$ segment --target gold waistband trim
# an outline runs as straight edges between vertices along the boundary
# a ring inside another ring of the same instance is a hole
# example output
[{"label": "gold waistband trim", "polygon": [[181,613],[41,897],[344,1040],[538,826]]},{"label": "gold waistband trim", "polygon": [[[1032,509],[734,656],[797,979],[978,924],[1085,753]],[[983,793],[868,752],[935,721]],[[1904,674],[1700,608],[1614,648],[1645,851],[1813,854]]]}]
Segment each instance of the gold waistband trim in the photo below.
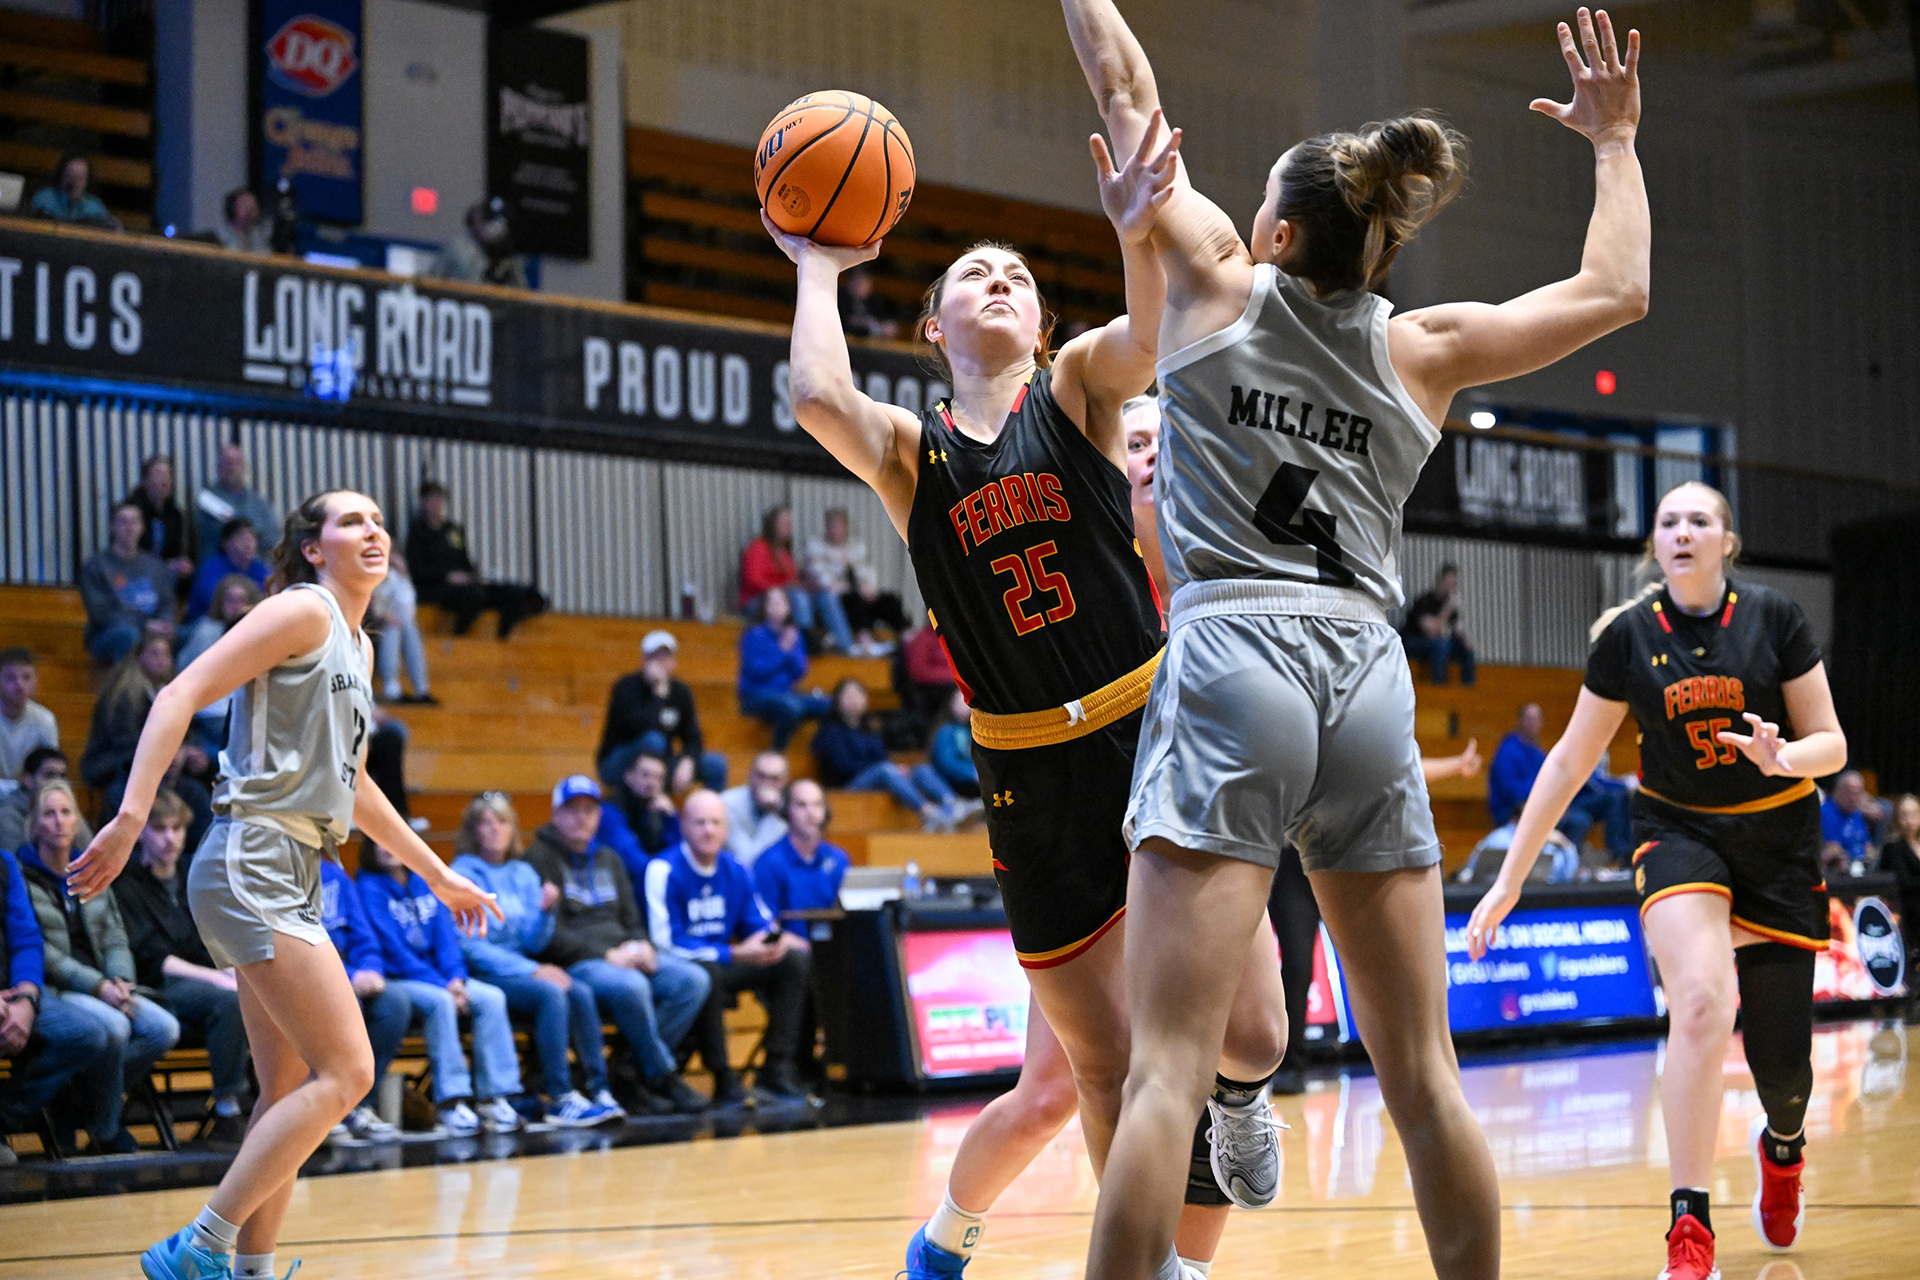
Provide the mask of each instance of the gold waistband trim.
[{"label": "gold waistband trim", "polygon": [[1815,784],[1810,778],[1804,778],[1795,784],[1776,794],[1757,800],[1733,806],[1715,807],[1688,805],[1668,798],[1643,786],[1639,789],[1643,794],[1664,804],[1687,811],[1720,815],[1741,815],[1762,812],[1785,806],[1815,793]]},{"label": "gold waistband trim", "polygon": [[1165,649],[1160,650],[1139,667],[1108,684],[1064,706],[1037,712],[997,715],[976,710],[971,714],[972,737],[979,745],[998,750],[1011,750],[1058,744],[1090,734],[1122,718],[1144,705]]}]

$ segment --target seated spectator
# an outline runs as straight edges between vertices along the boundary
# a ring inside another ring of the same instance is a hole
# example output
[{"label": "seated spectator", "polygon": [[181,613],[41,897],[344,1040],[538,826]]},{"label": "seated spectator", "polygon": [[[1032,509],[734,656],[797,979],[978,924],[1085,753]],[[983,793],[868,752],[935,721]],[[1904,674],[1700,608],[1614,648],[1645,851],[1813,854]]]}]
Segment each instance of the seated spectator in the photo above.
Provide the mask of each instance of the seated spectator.
[{"label": "seated spectator", "polygon": [[954,672],[943,644],[932,624],[925,624],[907,633],[893,656],[891,676],[893,686],[900,702],[899,717],[903,731],[916,740],[924,740],[943,716],[957,685]]},{"label": "seated spectator", "polygon": [[[40,788],[51,781],[68,779],[68,757],[56,747],[40,747],[29,753],[18,776],[17,784],[9,790],[0,791],[0,849],[15,851],[31,838],[31,808]],[[73,847],[83,849],[91,843],[94,833],[92,826],[82,816],[77,823]]]},{"label": "seated spectator", "polygon": [[1821,804],[1821,819],[1824,860],[1862,867],[1875,844],[1875,834],[1886,815],[1886,805],[1868,794],[1863,774],[1850,768],[1839,775],[1831,792]]},{"label": "seated spectator", "polygon": [[728,818],[727,851],[743,865],[750,869],[763,851],[786,835],[787,825],[784,815],[784,796],[789,783],[789,763],[782,753],[770,751],[757,754],[750,768],[748,781],[721,794]]},{"label": "seated spectator", "polygon": [[861,791],[881,790],[921,816],[924,829],[951,831],[964,819],[982,811],[980,801],[961,802],[939,773],[926,763],[914,766],[910,771],[890,761],[883,737],[869,723],[867,692],[857,679],[848,678],[835,687],[833,715],[824,720],[812,743],[821,781],[830,788]]},{"label": "seated spectator", "polygon": [[401,989],[387,983],[379,941],[368,920],[354,879],[332,858],[321,859],[321,920],[347,972],[353,989],[360,1002],[372,1052],[374,1083],[368,1094],[329,1136],[331,1140],[387,1141],[399,1138],[398,1128],[379,1117],[375,1107],[380,1084],[398,1053],[413,1015],[413,1003]]},{"label": "seated spectator", "polygon": [[[138,644],[109,671],[96,697],[88,738],[78,770],[83,781],[102,792],[101,814],[110,816],[118,811],[139,739],[157,693],[175,674],[172,653],[165,635],[150,627]],[[214,752],[190,737],[179,750],[163,784],[176,792],[191,808],[195,817],[189,831],[189,844],[195,847],[211,821],[211,794],[203,779],[213,776]]]},{"label": "seated spectator", "polygon": [[562,967],[592,990],[602,1011],[612,1020],[638,1062],[641,1078],[632,1108],[655,1113],[704,1111],[711,1103],[681,1078],[675,1054],[708,996],[709,978],[699,966],[656,948],[638,898],[618,855],[596,838],[601,817],[600,788],[590,777],[574,774],[558,783],[552,796],[552,820],[536,832],[525,856],[543,880],[559,888],[554,935],[540,958]]},{"label": "seated spectator", "polygon": [[[559,890],[519,857],[517,813],[505,795],[492,791],[468,803],[456,841],[454,867],[495,897],[505,920],[485,919],[483,935],[461,937],[460,944],[470,972],[496,985],[505,995],[509,1012],[531,1021],[543,1079],[544,1122],[563,1127],[589,1127],[626,1118],[609,1090],[601,1018],[592,989],[554,964],[535,961],[553,937]],[[581,1058],[585,1095],[573,1085],[568,1059],[569,1043]]]},{"label": "seated spectator", "polygon": [[[236,622],[247,614],[262,598],[261,585],[248,575],[234,573],[220,578],[213,588],[207,609],[186,631],[176,659],[176,668],[183,670],[208,649]],[[224,719],[226,700],[218,702],[220,718]],[[212,711],[211,707],[200,713],[203,717]]]},{"label": "seated spectator", "polygon": [[112,886],[127,932],[139,988],[156,994],[159,1004],[207,1049],[212,1079],[212,1142],[237,1148],[247,1131],[240,1104],[244,1088],[248,1043],[233,971],[214,965],[188,908],[184,875],[179,868],[190,815],[185,803],[164,788],[155,797],[133,861]]},{"label": "seated spectator", "polygon": [[649,864],[646,883],[647,910],[654,934],[664,940],[674,956],[698,963],[711,978],[711,989],[694,1027],[693,1044],[713,1077],[715,1105],[735,1105],[748,1099],[728,1059],[724,1010],[738,992],[752,989],[766,1007],[765,1066],[755,1077],[755,1092],[769,1102],[802,1101],[808,1093],[797,1077],[795,1060],[808,986],[810,955],[805,939],[784,931],[758,898],[750,872],[725,852],[727,820],[724,805],[716,794],[703,790],[690,794],[682,808],[683,842]]},{"label": "seated spectator", "polygon": [[849,335],[887,339],[898,337],[900,328],[898,320],[891,316],[886,300],[875,295],[872,274],[863,268],[855,267],[841,275],[839,300],[844,332]]},{"label": "seated spectator", "polygon": [[[789,833],[766,850],[752,867],[754,884],[763,904],[774,918],[785,921],[790,912],[832,909],[839,905],[839,891],[851,861],[846,851],[824,841],[824,831],[830,816],[825,791],[810,778],[792,782],[784,801]],[[796,930],[801,943],[805,945],[807,930],[803,926]]]},{"label": "seated spectator", "polygon": [[17,1161],[5,1136],[36,1127],[41,1112],[68,1081],[89,1064],[107,1056],[109,1040],[104,1030],[46,992],[44,945],[24,876],[11,850],[0,847],[0,1059],[9,1060],[8,1078],[0,1081],[0,1168]]},{"label": "seated spectator", "polygon": [[602,782],[610,787],[625,773],[635,757],[644,752],[669,760],[673,794],[688,790],[696,780],[709,789],[721,790],[726,784],[727,761],[722,753],[705,750],[697,707],[690,686],[675,678],[678,642],[670,631],[656,630],[646,634],[641,643],[642,663],[639,670],[620,677],[611,691],[602,738],[595,755]]},{"label": "seated spectator", "polygon": [[185,516],[174,497],[175,475],[172,459],[165,455],[153,455],[142,461],[140,481],[124,500],[140,510],[144,522],[139,544],[140,549],[160,558],[175,575],[177,590],[182,590],[193,581],[195,546]]},{"label": "seated spectator", "polygon": [[1462,685],[1473,686],[1477,672],[1474,653],[1459,625],[1458,572],[1456,565],[1446,564],[1441,567],[1432,589],[1416,598],[1408,608],[1402,631],[1402,639],[1410,662],[1423,661],[1428,662],[1432,684],[1443,685],[1448,682],[1449,666],[1459,664]]},{"label": "seated spectator", "polygon": [[[525,1123],[509,1100],[523,1090],[504,994],[495,986],[469,977],[454,921],[423,880],[382,847],[362,837],[356,882],[372,931],[378,939],[387,984],[409,998],[413,1012],[422,1017],[440,1125],[453,1137],[518,1131]],[[471,1015],[474,1062],[471,1074],[461,1046],[459,1016]]]},{"label": "seated spectator", "polygon": [[978,798],[980,794],[978,771],[971,754],[971,709],[964,695],[955,689],[948,703],[946,720],[935,729],[929,746],[929,762],[956,794],[967,798]]},{"label": "seated spectator", "polygon": [[806,676],[810,664],[799,629],[793,622],[786,591],[774,587],[761,595],[764,622],[743,632],[740,642],[739,702],[743,713],[768,723],[773,731],[773,749],[783,752],[802,720],[821,717],[831,711],[831,702],[820,694],[797,694],[794,687]]},{"label": "seated spectator", "polygon": [[33,654],[24,647],[0,648],[0,778],[10,779],[21,773],[27,756],[38,747],[59,747],[58,721],[50,710],[33,700],[37,691],[38,675]]},{"label": "seated spectator", "polygon": [[1894,876],[1899,886],[1902,921],[1910,955],[1920,950],[1920,797],[1908,793],[1895,801],[1888,840],[1882,848],[1877,869]]},{"label": "seated spectator", "polygon": [[84,1112],[81,1119],[92,1153],[131,1153],[138,1146],[120,1119],[125,1093],[143,1083],[155,1061],[178,1041],[180,1026],[171,1013],[135,991],[136,971],[117,897],[108,892],[83,903],[68,892],[66,878],[79,813],[71,786],[58,780],[40,789],[32,814],[31,839],[17,854],[45,947],[47,990],[106,1036],[107,1047],[81,1070],[78,1092]]},{"label": "seated spectator", "polygon": [[220,444],[216,456],[216,474],[214,482],[199,489],[195,497],[195,522],[197,545],[204,547],[218,546],[220,529],[231,519],[244,518],[253,525],[264,550],[269,552],[279,540],[282,530],[281,518],[270,502],[248,485],[246,456],[238,444],[229,441]]},{"label": "seated spectator", "polygon": [[505,640],[520,621],[546,609],[546,599],[531,585],[487,581],[472,561],[464,527],[447,518],[448,493],[444,485],[428,480],[419,487],[420,507],[408,530],[405,552],[419,600],[445,608],[453,614],[453,635],[465,635],[482,611],[495,610],[498,616],[497,636]]},{"label": "seated spectator", "polygon": [[771,509],[763,516],[762,535],[748,545],[741,558],[740,611],[751,620],[763,617],[768,593],[777,588],[785,592],[792,619],[802,632],[812,633],[817,624],[825,629],[835,647],[844,652],[851,645],[851,637],[837,593],[804,580],[795,562],[793,547],[793,518],[791,509],[784,506]]},{"label": "seated spectator", "polygon": [[264,590],[270,566],[258,554],[258,535],[253,525],[243,517],[236,517],[222,525],[219,534],[218,548],[207,555],[194,575],[183,618],[189,625],[206,613],[221,582],[231,576],[242,576]]},{"label": "seated spectator", "polygon": [[636,756],[624,775],[610,789],[603,803],[598,837],[619,856],[633,885],[642,883],[646,862],[681,839],[677,812],[667,788],[667,765],[659,755],[647,753]]},{"label": "seated spectator", "polygon": [[[389,702],[422,705],[439,705],[430,690],[425,648],[417,618],[418,595],[403,555],[390,555],[388,573],[375,590],[369,607],[379,627],[376,639],[376,666],[383,699]],[[401,695],[400,670],[403,660],[413,694]]]},{"label": "seated spectator", "polygon": [[31,202],[31,210],[34,215],[61,222],[115,231],[124,229],[120,222],[91,190],[91,163],[84,154],[69,153],[61,157],[53,184],[39,191]]},{"label": "seated spectator", "polygon": [[82,570],[80,589],[87,617],[83,640],[95,660],[109,665],[120,661],[140,638],[143,628],[154,627],[162,636],[171,637],[175,629],[175,577],[160,559],[138,549],[146,521],[138,506],[125,501],[113,507],[109,529],[109,545],[88,560]]},{"label": "seated spectator", "polygon": [[878,657],[891,652],[892,645],[875,641],[873,631],[876,624],[885,624],[897,639],[908,631],[900,594],[881,590],[864,542],[849,537],[849,516],[844,508],[831,508],[824,515],[824,537],[808,540],[807,575],[812,588],[835,597],[843,612],[842,625],[853,634],[845,647],[848,651]]},{"label": "seated spectator", "polygon": [[262,217],[258,199],[250,189],[243,186],[227,192],[222,201],[223,222],[216,232],[219,243],[230,251],[261,254],[270,253],[270,231]]},{"label": "seated spectator", "polygon": [[432,277],[522,289],[530,288],[525,256],[514,253],[505,202],[499,196],[476,202],[467,209],[461,234],[457,235],[436,258],[428,274]]}]

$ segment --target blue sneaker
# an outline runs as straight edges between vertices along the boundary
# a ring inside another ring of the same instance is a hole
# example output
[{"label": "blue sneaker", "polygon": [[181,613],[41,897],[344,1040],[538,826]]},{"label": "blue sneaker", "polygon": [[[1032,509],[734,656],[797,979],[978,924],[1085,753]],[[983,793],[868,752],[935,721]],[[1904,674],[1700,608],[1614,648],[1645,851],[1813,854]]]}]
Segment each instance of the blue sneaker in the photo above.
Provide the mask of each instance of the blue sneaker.
[{"label": "blue sneaker", "polygon": [[557,1105],[550,1105],[545,1112],[544,1123],[562,1127],[591,1127],[621,1119],[624,1113],[616,1107],[607,1107],[587,1098],[577,1091],[571,1091],[560,1099]]},{"label": "blue sneaker", "polygon": [[941,1280],[962,1275],[969,1259],[940,1248],[926,1239],[926,1229],[923,1225],[911,1239],[906,1253],[905,1267],[895,1279],[905,1276],[905,1280]]},{"label": "blue sneaker", "polygon": [[141,1256],[141,1267],[146,1280],[233,1280],[231,1255],[210,1253],[193,1242],[193,1227],[189,1225],[167,1239],[152,1246]]}]

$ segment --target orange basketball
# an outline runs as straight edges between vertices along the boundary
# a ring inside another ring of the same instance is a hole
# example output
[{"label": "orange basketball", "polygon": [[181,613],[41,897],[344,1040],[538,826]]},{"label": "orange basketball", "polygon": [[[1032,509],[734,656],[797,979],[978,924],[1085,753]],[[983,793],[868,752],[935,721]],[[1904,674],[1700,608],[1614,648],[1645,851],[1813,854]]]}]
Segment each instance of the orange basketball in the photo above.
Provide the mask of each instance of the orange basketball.
[{"label": "orange basketball", "polygon": [[763,208],[780,230],[834,246],[863,246],[885,235],[906,211],[914,189],[916,171],[911,145],[901,124],[885,107],[861,94],[848,91],[822,91],[803,96],[783,108],[765,128],[755,158],[755,186]]}]

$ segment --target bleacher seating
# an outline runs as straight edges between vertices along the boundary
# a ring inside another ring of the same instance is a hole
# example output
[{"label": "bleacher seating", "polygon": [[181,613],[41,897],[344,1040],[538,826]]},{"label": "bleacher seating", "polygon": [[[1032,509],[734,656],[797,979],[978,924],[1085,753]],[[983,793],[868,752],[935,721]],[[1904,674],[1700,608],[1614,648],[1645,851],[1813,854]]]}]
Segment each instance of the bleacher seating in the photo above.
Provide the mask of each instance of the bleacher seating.
[{"label": "bleacher seating", "polygon": [[115,40],[104,40],[97,25],[5,9],[0,14],[0,170],[18,171],[28,178],[28,197],[49,181],[61,154],[74,150],[89,156],[95,191],[130,231],[151,228],[153,196],[151,81],[146,45],[151,41],[145,26],[126,25]]}]

